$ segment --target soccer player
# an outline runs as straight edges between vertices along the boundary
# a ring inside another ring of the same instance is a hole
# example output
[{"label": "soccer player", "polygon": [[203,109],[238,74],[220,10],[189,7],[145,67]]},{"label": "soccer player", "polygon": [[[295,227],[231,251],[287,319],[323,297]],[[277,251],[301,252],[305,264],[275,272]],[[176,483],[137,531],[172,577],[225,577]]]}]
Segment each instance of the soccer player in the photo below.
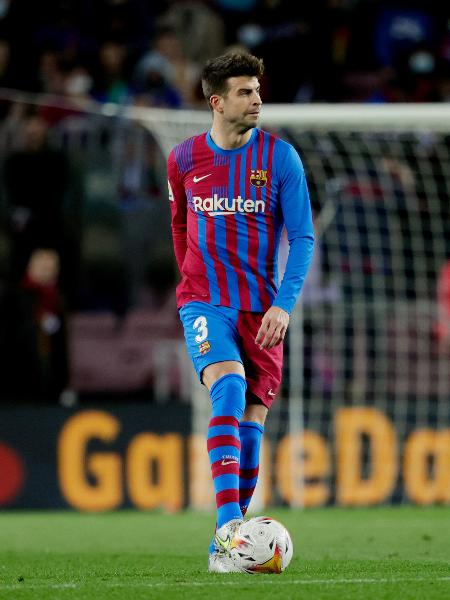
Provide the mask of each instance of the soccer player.
[{"label": "soccer player", "polygon": [[[174,250],[182,278],[177,288],[177,301],[188,350],[200,380],[209,390],[212,406],[212,416],[208,426],[207,441],[217,505],[216,532],[209,550],[209,571],[228,572],[237,570],[227,551],[235,531],[245,515],[257,481],[259,465],[259,453],[266,417],[281,382],[283,343],[292,310],[298,297],[312,257],[314,239],[310,202],[303,166],[295,149],[288,143],[257,127],[262,103],[259,82],[264,68],[261,60],[247,53],[229,53],[207,62],[202,74],[203,92],[212,112],[212,130],[186,140],[173,149],[168,160],[168,176]],[[277,255],[282,227],[286,227],[290,247],[285,273],[280,286],[277,273]]]}]

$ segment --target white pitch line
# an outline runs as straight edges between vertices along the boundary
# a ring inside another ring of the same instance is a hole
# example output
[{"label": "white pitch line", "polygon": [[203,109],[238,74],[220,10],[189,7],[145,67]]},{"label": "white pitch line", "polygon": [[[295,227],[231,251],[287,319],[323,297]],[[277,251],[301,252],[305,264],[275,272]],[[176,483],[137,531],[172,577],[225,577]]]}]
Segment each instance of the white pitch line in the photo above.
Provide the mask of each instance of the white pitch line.
[{"label": "white pitch line", "polygon": [[[450,582],[450,576],[446,576],[433,578],[418,577],[414,578],[380,578],[319,579],[300,579],[294,580],[275,578],[270,578],[266,576],[255,576],[250,579],[244,578],[253,585],[301,585],[305,586],[312,585],[338,585],[357,584],[368,585],[385,584],[408,583],[416,583],[420,582],[425,583]],[[226,581],[227,575],[223,575],[224,579],[216,578],[212,581],[198,582],[137,582],[133,583],[129,582],[103,582],[105,588],[119,588],[123,587],[130,588],[196,587],[205,587],[212,586],[216,587],[218,583],[229,586],[242,586],[243,580]],[[98,581],[90,582],[72,582],[48,584],[42,583],[20,583],[8,584],[0,582],[0,590],[34,589],[38,588],[43,589],[76,589],[94,585],[98,586]]]}]

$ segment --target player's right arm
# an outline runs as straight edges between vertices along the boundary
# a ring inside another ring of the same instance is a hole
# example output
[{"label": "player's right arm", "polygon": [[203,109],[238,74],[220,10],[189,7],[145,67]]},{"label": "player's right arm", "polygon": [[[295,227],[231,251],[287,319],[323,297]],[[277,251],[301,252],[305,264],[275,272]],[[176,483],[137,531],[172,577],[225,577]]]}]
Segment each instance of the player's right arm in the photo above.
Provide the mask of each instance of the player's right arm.
[{"label": "player's right arm", "polygon": [[177,165],[174,150],[169,155],[167,168],[169,195],[171,214],[171,225],[174,251],[179,270],[181,272],[187,249],[187,200],[182,178]]}]

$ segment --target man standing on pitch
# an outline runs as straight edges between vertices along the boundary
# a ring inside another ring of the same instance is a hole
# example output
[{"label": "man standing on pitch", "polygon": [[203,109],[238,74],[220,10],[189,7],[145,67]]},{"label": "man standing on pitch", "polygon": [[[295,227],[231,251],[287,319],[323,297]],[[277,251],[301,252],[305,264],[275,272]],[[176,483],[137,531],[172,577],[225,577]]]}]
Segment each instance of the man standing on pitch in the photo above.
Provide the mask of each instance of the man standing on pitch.
[{"label": "man standing on pitch", "polygon": [[[227,551],[235,530],[243,519],[256,484],[259,465],[259,451],[266,417],[281,382],[283,343],[292,310],[298,297],[312,257],[314,239],[310,204],[303,166],[297,153],[291,145],[269,133],[257,128],[261,107],[259,80],[263,73],[263,61],[247,53],[228,53],[208,62],[202,73],[203,92],[212,111],[213,121],[210,131],[186,140],[173,149],[167,161],[174,250],[182,278],[177,288],[177,300],[189,354],[200,379],[209,390],[212,404],[212,417],[208,426],[207,443],[216,497],[217,513],[216,532],[209,551],[209,571],[230,572],[238,569],[232,562]],[[283,281],[278,286],[277,263],[278,248],[282,227],[286,226],[290,249]]]}]

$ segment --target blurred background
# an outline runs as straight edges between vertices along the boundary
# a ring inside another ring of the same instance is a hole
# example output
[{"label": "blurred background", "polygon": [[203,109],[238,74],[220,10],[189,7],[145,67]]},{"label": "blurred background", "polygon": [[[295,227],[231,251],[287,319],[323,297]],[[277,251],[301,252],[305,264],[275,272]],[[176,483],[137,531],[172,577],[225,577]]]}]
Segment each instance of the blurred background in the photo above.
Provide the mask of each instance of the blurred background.
[{"label": "blurred background", "polygon": [[[262,97],[271,110],[263,124],[298,148],[308,177],[317,230],[316,257],[287,341],[284,385],[268,426],[264,468],[256,503],[315,506],[330,503],[361,505],[385,502],[450,503],[450,213],[450,111],[450,8],[435,1],[328,0],[293,2],[282,0],[59,0],[50,1],[0,0],[0,507],[66,506],[89,510],[134,506],[145,508],[210,507],[212,499],[202,433],[210,405],[193,380],[175,304],[176,269],[171,244],[165,163],[169,149],[188,135],[207,130],[210,117],[201,94],[200,75],[204,61],[231,48],[245,48],[265,60]],[[136,489],[129,481],[130,459],[138,454],[143,470]],[[344,109],[351,102],[353,114],[366,115],[355,124]],[[288,250],[284,241],[280,258],[281,271]]]}]

